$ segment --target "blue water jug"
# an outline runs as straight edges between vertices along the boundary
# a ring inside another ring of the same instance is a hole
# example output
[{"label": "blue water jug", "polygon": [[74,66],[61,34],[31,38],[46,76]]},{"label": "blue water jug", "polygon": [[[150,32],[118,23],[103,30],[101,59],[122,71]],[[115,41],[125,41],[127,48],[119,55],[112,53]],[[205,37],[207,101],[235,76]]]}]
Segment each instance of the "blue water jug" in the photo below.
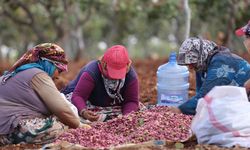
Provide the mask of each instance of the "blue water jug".
[{"label": "blue water jug", "polygon": [[189,82],[188,83],[189,76],[189,72],[187,67],[178,65],[176,61],[176,53],[172,51],[169,58],[169,62],[160,66],[157,71],[157,105],[162,106],[174,106],[176,107],[180,105],[188,100],[188,96]]}]

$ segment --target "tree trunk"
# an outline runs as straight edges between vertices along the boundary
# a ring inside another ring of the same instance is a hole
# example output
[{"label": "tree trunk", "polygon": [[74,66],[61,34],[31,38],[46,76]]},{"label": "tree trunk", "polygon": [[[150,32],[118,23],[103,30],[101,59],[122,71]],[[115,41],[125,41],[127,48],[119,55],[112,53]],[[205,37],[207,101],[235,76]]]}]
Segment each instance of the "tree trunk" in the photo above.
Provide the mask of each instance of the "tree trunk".
[{"label": "tree trunk", "polygon": [[83,34],[82,28],[80,27],[78,27],[73,36],[74,36],[74,37],[76,41],[76,46],[77,50],[76,55],[74,59],[74,61],[76,61],[80,60],[83,54],[85,48],[85,44]]},{"label": "tree trunk", "polygon": [[179,16],[177,17],[173,20],[172,27],[174,29],[174,33],[176,41],[177,44],[180,45],[182,44],[183,39],[181,38],[183,38],[180,28],[182,25],[181,21],[181,17]]},{"label": "tree trunk", "polygon": [[238,1],[232,0],[234,1],[229,1],[230,8],[229,6],[228,10],[230,15],[230,18],[228,22],[226,33],[225,44],[227,47],[232,47],[232,33],[235,33],[231,31],[233,31],[233,27],[235,24],[235,12],[236,8],[235,7],[235,3]]},{"label": "tree trunk", "polygon": [[188,2],[190,1],[186,0],[183,0],[184,2],[184,6],[185,20],[185,32],[184,39],[187,39],[188,38],[190,34],[190,30],[191,18],[191,10],[190,10]]}]

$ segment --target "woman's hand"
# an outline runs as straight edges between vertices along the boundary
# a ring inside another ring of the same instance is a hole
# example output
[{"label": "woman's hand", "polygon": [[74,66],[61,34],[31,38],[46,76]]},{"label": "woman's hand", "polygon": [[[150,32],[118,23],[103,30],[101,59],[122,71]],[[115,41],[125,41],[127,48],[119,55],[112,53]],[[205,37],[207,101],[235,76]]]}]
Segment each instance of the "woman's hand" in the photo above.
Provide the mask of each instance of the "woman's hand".
[{"label": "woman's hand", "polygon": [[182,113],[180,109],[176,107],[171,106],[169,107],[170,111],[171,112],[177,114],[181,114]]},{"label": "woman's hand", "polygon": [[90,125],[82,123],[80,123],[79,128],[83,128],[90,129],[92,127]]},{"label": "woman's hand", "polygon": [[89,110],[86,110],[82,112],[81,115],[83,118],[93,122],[98,120],[99,119],[99,115],[94,112],[93,112]]}]

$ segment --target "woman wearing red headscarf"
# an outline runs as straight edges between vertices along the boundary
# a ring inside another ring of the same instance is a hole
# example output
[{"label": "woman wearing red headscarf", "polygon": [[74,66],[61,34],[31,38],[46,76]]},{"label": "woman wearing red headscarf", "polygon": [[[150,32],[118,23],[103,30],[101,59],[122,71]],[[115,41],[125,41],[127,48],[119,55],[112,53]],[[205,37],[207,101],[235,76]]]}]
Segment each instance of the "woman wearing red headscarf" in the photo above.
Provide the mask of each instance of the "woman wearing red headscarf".
[{"label": "woman wearing red headscarf", "polygon": [[137,75],[134,69],[131,65],[131,61],[128,54],[127,50],[124,46],[120,45],[115,45],[107,49],[107,50],[100,60],[94,60],[90,62],[85,66],[81,70],[76,79],[70,82],[68,86],[62,91],[68,98],[77,108],[80,115],[83,119],[82,121],[86,121],[90,123],[89,121],[105,121],[109,119],[113,118],[121,114],[125,115],[133,111],[137,111],[139,107],[139,96],[138,92],[139,88]]},{"label": "woman wearing red headscarf", "polygon": [[0,77],[0,145],[22,143],[39,143],[41,144],[53,141],[58,134],[64,131],[66,125],[72,128],[76,128],[81,125],[78,117],[72,111],[57,89],[52,79],[57,77],[61,71],[67,71],[67,62],[63,49],[57,45],[52,43],[44,43],[34,47],[25,53],[11,68]]}]

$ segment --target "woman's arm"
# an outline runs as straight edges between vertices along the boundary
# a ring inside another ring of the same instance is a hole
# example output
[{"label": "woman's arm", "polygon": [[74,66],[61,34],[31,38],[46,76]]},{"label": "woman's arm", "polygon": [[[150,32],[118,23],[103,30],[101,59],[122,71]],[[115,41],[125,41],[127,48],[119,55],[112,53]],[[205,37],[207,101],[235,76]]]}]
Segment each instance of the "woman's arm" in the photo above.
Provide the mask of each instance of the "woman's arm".
[{"label": "woman's arm", "polygon": [[73,92],[72,98],[72,102],[77,108],[79,113],[83,111],[82,110],[86,109],[86,102],[88,99],[91,93],[95,86],[94,79],[88,74],[90,73],[84,72],[80,78],[76,86],[74,91]]},{"label": "woman's arm", "polygon": [[137,111],[139,107],[139,88],[137,76],[135,79],[130,82],[127,86],[125,90],[124,96],[123,99],[124,97],[124,102],[122,106],[122,111],[123,115],[125,115],[133,111]]},{"label": "woman's arm", "polygon": [[199,91],[202,86],[202,82],[203,84],[202,78],[205,78],[201,75],[203,74],[201,73],[196,72],[196,92],[200,92]]},{"label": "woman's arm", "polygon": [[[198,91],[195,96],[194,96],[189,100],[185,103],[179,106],[179,110],[180,109],[182,113],[191,115],[195,115],[196,111],[196,107],[199,99],[205,96],[213,87],[223,85],[228,85],[230,84],[232,79],[227,75],[225,74],[224,76],[220,76],[221,72],[220,73],[220,69],[222,72],[225,70],[221,70],[226,64],[221,62],[216,62],[218,63],[211,64],[209,68],[208,67],[207,75],[204,81],[201,85],[200,89]],[[202,80],[200,79],[195,79],[198,80]]]},{"label": "woman's arm", "polygon": [[39,73],[33,77],[31,81],[31,85],[32,87],[41,98],[50,111],[58,117],[60,121],[66,125],[67,125],[72,128],[76,128],[80,125],[80,121],[79,118],[76,117],[73,112],[65,101],[60,94],[53,81],[46,73]]}]

